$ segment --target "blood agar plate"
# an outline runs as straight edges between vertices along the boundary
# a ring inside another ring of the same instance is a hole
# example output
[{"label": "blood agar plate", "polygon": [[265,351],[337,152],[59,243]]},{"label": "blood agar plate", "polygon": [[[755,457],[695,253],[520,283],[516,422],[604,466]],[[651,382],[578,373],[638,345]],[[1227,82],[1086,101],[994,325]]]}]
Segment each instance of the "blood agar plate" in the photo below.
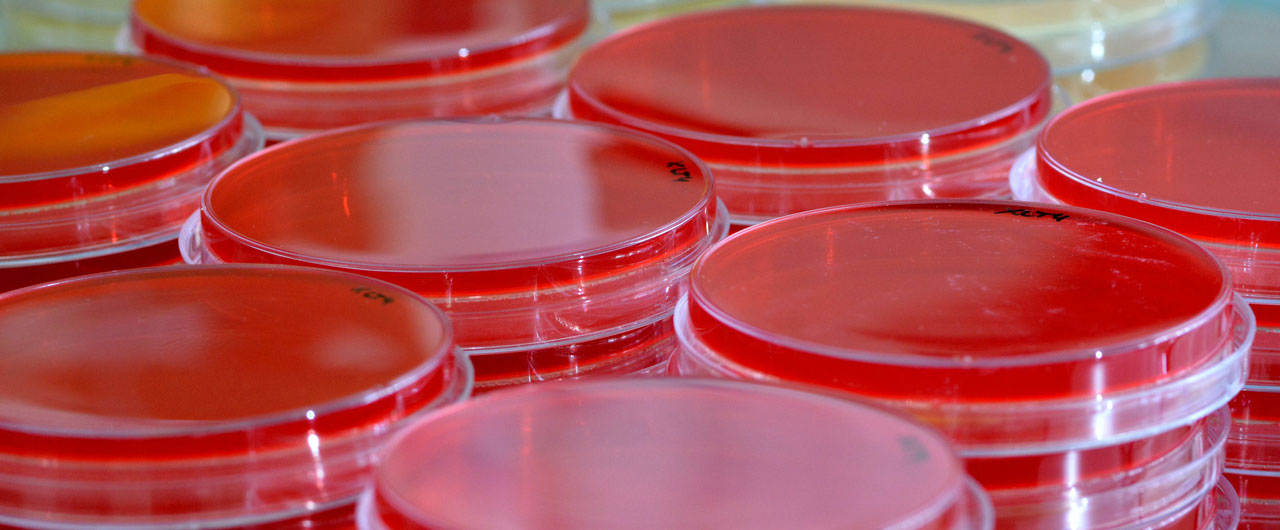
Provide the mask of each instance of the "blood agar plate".
[{"label": "blood agar plate", "polygon": [[[544,120],[487,120],[400,122],[337,131],[275,146],[225,172],[211,185],[187,244],[192,261],[305,264],[360,272],[406,286],[433,301],[450,314],[461,347],[475,355],[481,381],[565,376],[620,362],[637,354],[664,359],[674,347],[669,319],[692,261],[725,233],[727,222],[706,167],[681,148],[641,133],[603,125]],[[664,355],[651,355],[655,341],[665,345]]]},{"label": "blood agar plate", "polygon": [[565,116],[623,125],[650,132],[684,146],[708,163],[716,174],[719,194],[734,216],[734,224],[751,224],[781,215],[830,205],[889,199],[1007,196],[1002,174],[1021,150],[1030,147],[1035,130],[1049,114],[1052,101],[1049,68],[1041,56],[1026,44],[997,30],[953,19],[903,11],[858,8],[780,6],[711,11],[660,21],[607,38],[584,53],[570,74]]},{"label": "blood agar plate", "polygon": [[1110,445],[1146,437],[1195,420],[1224,405],[1243,385],[1254,324],[1251,311],[1232,292],[1227,270],[1209,252],[1171,231],[1111,214],[1072,207],[1001,201],[909,201],[830,208],[780,219],[735,234],[705,254],[693,268],[687,306],[677,310],[676,324],[681,344],[679,372],[810,383],[871,397],[906,409],[952,436],[966,456],[1036,453]]},{"label": "blood agar plate", "polygon": [[1280,299],[1280,200],[1271,192],[1276,167],[1280,164],[1280,146],[1272,139],[1280,133],[1280,122],[1268,118],[1280,112],[1280,80],[1270,78],[1195,81],[1142,88],[1109,95],[1072,108],[1050,121],[1038,142],[1034,161],[1014,170],[1015,188],[1024,188],[1023,196],[1105,210],[1156,223],[1191,237],[1219,256],[1230,268],[1238,290],[1247,297]]},{"label": "blood agar plate", "polygon": [[435,528],[636,528],[822,528],[991,529],[989,506],[945,441],[932,430],[890,411],[830,395],[744,382],[682,379],[634,379],[587,383],[555,383],[491,395],[425,418],[393,439],[381,455],[373,490],[361,500],[360,529],[368,530]]},{"label": "blood agar plate", "polygon": [[340,272],[281,266],[220,265],[203,267],[166,267],[89,276],[0,294],[0,505],[0,524],[29,528],[166,528],[195,523],[211,528],[239,527],[297,518],[350,505],[367,480],[372,451],[398,422],[467,396],[471,373],[465,357],[455,358],[449,325],[443,313],[412,293],[381,281]]},{"label": "blood agar plate", "polygon": [[262,146],[262,134],[255,121],[241,110],[236,94],[225,83],[201,70],[165,61],[130,56],[79,52],[45,52],[0,55],[0,133],[6,140],[0,144],[0,271],[8,276],[28,274],[21,268],[86,259],[174,241],[184,219],[196,210],[201,192],[217,171]]},{"label": "blood agar plate", "polygon": [[413,0],[382,0],[355,2],[344,0],[259,0],[249,7],[239,0],[217,0],[177,3],[166,0],[140,0],[133,5],[130,44],[143,52],[202,64],[229,78],[245,97],[245,106],[262,120],[274,140],[310,132],[380,120],[499,113],[535,114],[548,112],[555,94],[561,89],[568,66],[578,52],[590,18],[587,0],[450,0],[442,3]]}]

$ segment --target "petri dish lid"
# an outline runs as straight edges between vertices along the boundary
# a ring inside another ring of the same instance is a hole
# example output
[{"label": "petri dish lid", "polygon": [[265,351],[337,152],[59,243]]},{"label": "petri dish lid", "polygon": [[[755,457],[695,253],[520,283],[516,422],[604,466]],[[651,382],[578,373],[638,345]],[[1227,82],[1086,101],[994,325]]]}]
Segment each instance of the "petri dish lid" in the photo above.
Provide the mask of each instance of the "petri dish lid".
[{"label": "petri dish lid", "polygon": [[1236,313],[1229,276],[1220,262],[1193,242],[1171,231],[1111,214],[1071,207],[1004,201],[907,201],[835,207],[781,218],[735,234],[704,255],[692,270],[688,314],[693,336],[739,370],[794,381],[812,382],[891,401],[1004,405],[1015,408],[1099,396],[1126,389],[1144,388],[1201,369],[1235,346]]},{"label": "petri dish lid", "polygon": [[956,455],[936,432],[884,409],[836,397],[775,386],[740,382],[673,378],[548,384],[526,390],[494,394],[434,414],[397,435],[386,447],[374,476],[375,521],[388,528],[740,528],[858,528],[933,529],[991,528],[982,508],[984,495],[971,486]]},{"label": "petri dish lid", "polygon": [[382,0],[359,2],[340,0],[260,0],[251,8],[236,0],[202,0],[178,5],[166,0],[143,0],[135,2],[131,18],[131,38],[142,50],[200,64],[233,77],[332,82],[420,77],[469,72],[516,62],[570,42],[585,31],[589,17],[587,0],[451,0],[447,2],[422,2],[418,0]]},{"label": "petri dish lid", "polygon": [[1049,67],[1033,48],[998,30],[950,18],[898,10],[812,6],[779,6],[716,11],[669,19],[617,34],[585,51],[571,72],[568,89],[570,109],[575,117],[630,126],[662,136],[689,148],[710,163],[750,165],[795,164],[875,165],[955,154],[1000,142],[1036,127],[1049,113],[1051,102]]},{"label": "petri dish lid", "polygon": [[1199,241],[1272,249],[1280,247],[1280,199],[1262,191],[1271,186],[1280,157],[1274,137],[1280,134],[1280,124],[1269,118],[1280,112],[1280,79],[1239,79],[1193,81],[1134,89],[1091,100],[1061,113],[1047,124],[1037,143],[1037,164],[1040,186],[1051,196],[1066,203],[1114,212],[1165,226]]},{"label": "petri dish lid", "polygon": [[[160,59],[124,55],[83,52],[32,52],[0,55],[0,84],[6,88],[0,96],[0,133],[6,140],[0,144],[0,216],[11,216],[44,209],[66,207],[67,203],[126,194],[144,184],[169,178],[235,146],[240,139],[246,124],[236,91],[206,71]],[[133,192],[132,205],[144,200]]]},{"label": "petri dish lid", "polygon": [[485,119],[472,121],[408,121],[365,126],[318,135],[280,145],[243,160],[216,178],[204,198],[201,221],[205,248],[224,262],[275,260],[353,270],[378,275],[426,295],[444,297],[587,287],[599,279],[623,277],[646,266],[681,256],[707,240],[717,215],[712,179],[706,167],[681,148],[648,135],[606,125],[534,119]]},{"label": "petri dish lid", "polygon": [[453,342],[447,319],[438,309],[409,292],[384,282],[336,271],[284,266],[221,265],[198,267],[164,267],[86,276],[6,293],[0,297],[0,453],[71,460],[180,458],[207,455],[261,454],[280,449],[305,451],[310,438],[345,435],[398,419],[451,392]]}]

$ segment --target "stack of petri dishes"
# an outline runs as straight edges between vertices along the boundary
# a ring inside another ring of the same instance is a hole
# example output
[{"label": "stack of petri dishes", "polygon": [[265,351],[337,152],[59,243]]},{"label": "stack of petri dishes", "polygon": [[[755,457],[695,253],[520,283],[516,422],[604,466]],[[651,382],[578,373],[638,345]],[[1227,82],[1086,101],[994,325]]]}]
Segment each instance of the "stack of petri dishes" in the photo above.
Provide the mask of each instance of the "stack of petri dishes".
[{"label": "stack of petri dishes", "polygon": [[649,379],[624,381],[556,383],[492,395],[430,415],[397,435],[380,455],[372,489],[362,498],[358,520],[360,530],[552,528],[567,530],[592,529],[719,528],[747,530],[789,528],[847,528],[919,530],[991,530],[990,501],[969,477],[952,449],[938,433],[899,414],[866,403],[784,387],[721,380]]},{"label": "stack of petri dishes", "polygon": [[243,111],[235,91],[207,72],[164,60],[85,52],[32,52],[0,55],[0,104],[0,119],[0,245],[0,292],[92,272],[181,262],[175,238],[184,220],[197,208],[202,191],[217,172],[262,146],[263,134],[257,122]]},{"label": "stack of petri dishes", "polygon": [[382,0],[375,2],[352,2],[348,0],[260,0],[249,10],[241,0],[208,0],[199,2],[135,1],[127,34],[122,34],[121,47],[204,65],[227,78],[243,95],[246,108],[261,119],[271,140],[281,140],[326,129],[391,119],[496,114],[546,115],[563,83],[569,65],[580,50],[590,19],[588,0],[450,0],[446,2],[423,2],[419,0]]},{"label": "stack of petri dishes", "polygon": [[99,529],[248,528],[267,530],[352,527],[358,495],[367,488],[374,453],[402,422],[463,399],[470,393],[471,373],[465,356],[455,356],[449,323],[441,311],[405,289],[358,275],[303,267],[224,265],[204,267],[168,267],[97,274],[0,294],[0,432],[0,527],[28,529]]},{"label": "stack of petri dishes", "polygon": [[[1164,82],[1189,79],[1202,72],[1211,53],[1207,35],[1219,20],[1223,0],[828,0],[816,0],[822,3],[884,6],[938,13],[998,27],[1030,43],[1045,55],[1052,66],[1059,85],[1074,102],[1112,91]],[[815,0],[772,0],[783,3],[811,3]]]},{"label": "stack of petri dishes", "polygon": [[1268,528],[1280,523],[1280,453],[1280,404],[1272,400],[1280,391],[1280,378],[1276,377],[1280,350],[1280,202],[1272,192],[1280,154],[1274,139],[1280,132],[1280,123],[1270,118],[1280,112],[1280,78],[1238,79],[1196,81],[1137,89],[1100,98],[1066,111],[1047,126],[1034,151],[1021,158],[1011,176],[1016,193],[1024,198],[1103,209],[1165,226],[1189,237],[1220,258],[1231,271],[1235,287],[1258,315],[1258,337],[1253,348],[1250,381],[1232,407],[1236,421],[1228,447],[1228,475],[1239,487],[1246,527]]},{"label": "stack of petri dishes", "polygon": [[586,51],[570,73],[568,91],[556,110],[559,117],[623,125],[657,135],[685,147],[706,162],[716,174],[718,192],[739,228],[786,214],[832,205],[890,199],[1008,197],[1005,173],[1019,154],[1032,146],[1036,131],[1050,114],[1053,98],[1048,64],[1033,48],[997,30],[950,18],[905,11],[841,7],[770,6],[711,11],[662,20],[607,38]]},{"label": "stack of petri dishes", "polygon": [[556,378],[660,372],[676,346],[671,317],[692,261],[727,232],[727,217],[715,199],[713,181],[704,165],[683,149],[648,135],[604,125],[529,118],[392,122],[329,132],[274,146],[228,169],[211,184],[198,213],[183,231],[184,255],[190,263],[247,262],[299,264],[358,272],[405,286],[433,301],[451,316],[459,346],[473,358],[478,390]]},{"label": "stack of petri dishes", "polygon": [[675,374],[800,383],[870,398],[906,411],[944,431],[993,500],[999,529],[1234,528],[1239,506],[1222,473],[1229,418],[1224,407],[1243,385],[1255,323],[1247,305],[1232,291],[1228,270],[1211,254],[1177,233],[1112,214],[1071,207],[1018,202],[1016,201],[902,201],[833,207],[784,217],[735,234],[706,253],[691,271],[689,294],[677,311],[676,326],[681,348],[671,366]]}]

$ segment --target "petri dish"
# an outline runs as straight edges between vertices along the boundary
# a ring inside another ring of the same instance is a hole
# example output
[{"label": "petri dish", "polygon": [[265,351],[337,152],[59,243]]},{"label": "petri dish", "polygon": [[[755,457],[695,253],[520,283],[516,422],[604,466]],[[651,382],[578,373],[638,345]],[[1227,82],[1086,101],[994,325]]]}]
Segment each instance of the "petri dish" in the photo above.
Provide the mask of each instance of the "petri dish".
[{"label": "petri dish", "polygon": [[157,244],[117,253],[109,254],[91,258],[27,266],[0,268],[0,293],[17,289],[83,275],[129,269],[183,264],[177,239],[172,239]]},{"label": "petri dish", "polygon": [[[260,262],[310,265],[358,272],[405,286],[436,303],[451,316],[459,345],[475,357],[480,383],[564,377],[590,370],[633,366],[634,354],[661,361],[675,348],[669,320],[688,269],[699,254],[724,235],[728,220],[715,199],[710,171],[685,150],[648,135],[604,125],[532,118],[395,122],[331,132],[272,147],[224,172],[212,183],[186,241],[191,262]],[[664,355],[655,354],[654,344],[666,344]]]},{"label": "petri dish", "polygon": [[1055,528],[1126,529],[1135,528],[1209,528],[1205,526],[1174,525],[1174,520],[1206,520],[1206,513],[1217,513],[1204,506],[1205,499],[1221,481],[1223,448],[1231,419],[1224,407],[1195,423],[1132,442],[1083,450],[1009,457],[965,458],[965,465],[971,476],[980,483],[992,499],[999,529]]},{"label": "petri dish", "polygon": [[816,0],[820,3],[878,5],[926,11],[960,18],[1000,28],[1026,40],[1046,55],[1056,72],[1065,73],[1129,62],[1160,54],[1203,35],[1214,27],[1221,9],[1222,0],[1092,0],[1085,2],[1074,0]]},{"label": "petri dish", "polygon": [[415,528],[657,528],[934,528],[961,529],[991,528],[989,506],[945,441],[932,430],[890,411],[830,395],[816,394],[788,388],[729,381],[678,379],[636,379],[586,383],[555,383],[492,395],[429,417],[398,434],[382,452],[373,488],[362,498],[359,519],[361,530]]},{"label": "petri dish", "polygon": [[1167,52],[1144,59],[1103,68],[1087,68],[1078,72],[1072,72],[1055,77],[1055,84],[1069,101],[1080,102],[1108,93],[1151,85],[1189,80],[1203,75],[1214,52],[1209,38],[1205,37],[1191,41]]},{"label": "petri dish", "polygon": [[42,49],[111,50],[117,33],[124,24],[129,10],[129,0],[5,0],[0,5],[0,48],[15,50]]},{"label": "petri dish", "polygon": [[[0,524],[28,528],[172,528],[180,524],[212,528],[243,527],[295,519],[351,506],[367,480],[372,452],[400,421],[464,398],[470,391],[470,368],[465,357],[456,357],[447,318],[436,308],[410,292],[371,278],[301,267],[222,265],[202,267],[161,267],[88,276],[0,294],[0,450],[5,462],[0,478]],[[32,484],[40,484],[40,495],[30,495]]]},{"label": "petri dish", "polygon": [[1277,506],[1280,495],[1280,475],[1273,472],[1262,472],[1246,469],[1228,469],[1224,473],[1224,478],[1231,483],[1238,494],[1240,506],[1240,530],[1266,530],[1280,524],[1280,511]]},{"label": "petri dish", "polygon": [[127,45],[149,54],[160,55],[204,65],[228,78],[243,94],[246,107],[261,119],[273,140],[285,139],[320,130],[390,119],[495,114],[547,114],[556,93],[561,89],[568,66],[579,51],[590,17],[587,0],[459,0],[429,4],[414,0],[382,0],[355,3],[342,0],[263,0],[250,10],[237,0],[204,0],[175,4],[166,0],[142,0],[134,3]]},{"label": "petri dish", "polygon": [[0,269],[7,275],[15,268],[69,262],[151,246],[175,239],[184,220],[198,207],[200,194],[216,172],[262,146],[262,132],[252,117],[242,111],[235,91],[205,71],[163,60],[85,52],[34,52],[0,55],[0,83],[6,88],[0,99],[0,133],[7,139],[0,147]]},{"label": "petri dish", "polygon": [[1123,91],[1078,105],[1054,118],[1039,138],[1034,159],[1013,169],[1014,188],[1024,188],[1019,196],[1105,210],[1159,224],[1188,236],[1215,253],[1231,269],[1238,291],[1251,299],[1280,299],[1280,202],[1260,190],[1268,189],[1271,170],[1280,160],[1280,152],[1267,138],[1280,132],[1280,125],[1261,117],[1280,111],[1280,80],[1272,78],[1235,79],[1190,81]]},{"label": "petri dish", "polygon": [[657,22],[609,37],[585,52],[570,73],[566,100],[557,115],[633,127],[673,141],[699,156],[715,171],[719,193],[738,224],[752,224],[778,216],[825,206],[888,199],[998,197],[1010,193],[1002,173],[1031,141],[1053,105],[1048,65],[1033,48],[997,30],[953,19],[904,11],[862,8],[809,6],[765,6],[698,13]]},{"label": "petri dish", "polygon": [[1248,385],[1231,401],[1230,405],[1233,419],[1232,434],[1226,449],[1228,467],[1273,473],[1280,477],[1280,387],[1272,386]]},{"label": "petri dish", "polygon": [[1232,293],[1229,274],[1213,255],[1171,231],[1111,214],[1066,206],[974,200],[970,201],[901,201],[827,208],[783,218],[736,233],[701,257],[691,273],[688,300],[677,312],[676,329],[681,346],[676,372],[807,383],[873,398],[907,410],[953,437],[964,456],[1008,456],[1090,448],[1140,439],[1194,421],[1223,406],[1242,387],[1255,323],[1245,303]]}]

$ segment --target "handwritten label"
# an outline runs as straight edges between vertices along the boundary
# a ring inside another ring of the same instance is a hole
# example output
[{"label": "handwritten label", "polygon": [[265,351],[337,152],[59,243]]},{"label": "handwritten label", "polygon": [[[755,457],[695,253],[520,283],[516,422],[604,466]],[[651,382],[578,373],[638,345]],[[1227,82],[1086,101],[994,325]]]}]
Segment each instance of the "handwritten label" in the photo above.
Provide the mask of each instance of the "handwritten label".
[{"label": "handwritten label", "polygon": [[995,212],[995,214],[1008,214],[1021,217],[1036,218],[1045,218],[1052,219],[1056,222],[1061,222],[1071,217],[1068,214],[1042,211],[1042,210],[1019,208],[1007,208],[1004,210]]},{"label": "handwritten label", "polygon": [[679,182],[687,182],[691,181],[692,177],[691,173],[687,167],[683,162],[675,161],[666,163],[669,173],[677,177],[672,181]]},{"label": "handwritten label", "polygon": [[394,302],[394,298],[378,292],[369,287],[357,287],[351,289],[352,292],[360,295],[364,298],[380,302],[383,306],[388,305]]},{"label": "handwritten label", "polygon": [[996,49],[1002,54],[1012,53],[1013,49],[1013,44],[1005,38],[999,35],[986,31],[979,31],[971,35],[973,39],[991,48]]},{"label": "handwritten label", "polygon": [[929,452],[922,442],[914,436],[901,436],[898,440],[903,451],[912,462],[923,462],[929,460]]}]

